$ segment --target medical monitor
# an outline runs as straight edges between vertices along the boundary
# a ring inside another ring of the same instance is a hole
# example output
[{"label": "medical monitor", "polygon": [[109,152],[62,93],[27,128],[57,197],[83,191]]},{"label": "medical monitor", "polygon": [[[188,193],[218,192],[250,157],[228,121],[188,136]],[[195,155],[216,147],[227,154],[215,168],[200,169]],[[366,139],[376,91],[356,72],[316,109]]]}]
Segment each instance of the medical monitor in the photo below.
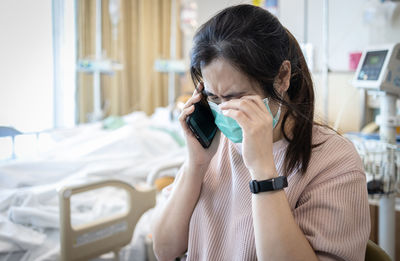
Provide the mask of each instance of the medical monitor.
[{"label": "medical monitor", "polygon": [[395,44],[391,45],[387,45],[378,47],[371,47],[364,50],[357,68],[357,70],[353,80],[353,85],[358,88],[363,88],[371,90],[381,91],[397,95],[400,95],[400,44]]}]

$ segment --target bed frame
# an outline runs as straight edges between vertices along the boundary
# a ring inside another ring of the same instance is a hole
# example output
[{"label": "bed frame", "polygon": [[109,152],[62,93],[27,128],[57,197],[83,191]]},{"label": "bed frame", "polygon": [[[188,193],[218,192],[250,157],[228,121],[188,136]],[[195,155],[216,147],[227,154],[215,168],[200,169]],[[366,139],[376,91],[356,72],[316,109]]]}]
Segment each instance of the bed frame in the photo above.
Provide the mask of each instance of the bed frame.
[{"label": "bed frame", "polygon": [[[116,180],[107,180],[78,186],[63,187],[59,192],[60,212],[60,236],[61,260],[65,261],[86,260],[97,257],[105,253],[114,252],[116,261],[118,259],[118,253],[121,248],[131,242],[135,226],[142,214],[147,210],[155,206],[156,200],[156,190],[152,189],[147,191],[139,191],[127,183]],[[77,194],[104,187],[114,187],[122,189],[126,191],[129,199],[128,206],[128,210],[124,213],[105,218],[86,224],[72,227],[71,222],[70,200],[72,195]]]}]

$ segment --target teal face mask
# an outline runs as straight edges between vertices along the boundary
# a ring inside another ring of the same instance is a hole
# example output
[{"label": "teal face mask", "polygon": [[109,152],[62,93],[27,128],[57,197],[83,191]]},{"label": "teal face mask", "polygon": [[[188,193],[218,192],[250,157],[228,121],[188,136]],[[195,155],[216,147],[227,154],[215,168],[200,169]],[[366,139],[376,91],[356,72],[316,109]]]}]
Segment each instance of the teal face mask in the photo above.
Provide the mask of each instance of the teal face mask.
[{"label": "teal face mask", "polygon": [[[221,132],[230,140],[235,143],[241,143],[243,138],[242,131],[241,127],[234,119],[224,115],[220,109],[217,104],[209,101],[210,107],[215,118],[215,123]],[[273,118],[273,128],[275,128],[279,120],[281,111],[281,105],[279,105],[279,108],[275,116],[273,116],[268,104],[269,102],[267,97],[263,101],[266,107]]]}]

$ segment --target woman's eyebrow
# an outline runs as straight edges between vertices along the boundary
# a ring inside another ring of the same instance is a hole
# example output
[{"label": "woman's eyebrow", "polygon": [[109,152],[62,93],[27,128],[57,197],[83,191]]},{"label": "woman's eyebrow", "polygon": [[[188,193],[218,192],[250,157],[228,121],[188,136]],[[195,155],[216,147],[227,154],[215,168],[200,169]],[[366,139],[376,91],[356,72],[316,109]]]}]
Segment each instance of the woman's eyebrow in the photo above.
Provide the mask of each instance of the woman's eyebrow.
[{"label": "woman's eyebrow", "polygon": [[243,96],[243,94],[247,93],[245,92],[237,92],[239,93],[234,93],[222,96],[222,98],[228,99],[229,98]]},{"label": "woman's eyebrow", "polygon": [[216,95],[210,92],[205,89],[204,88],[204,92],[206,96],[216,96]]},{"label": "woman's eyebrow", "polygon": [[[229,98],[241,96],[246,93],[244,92],[236,92],[238,93],[234,93],[226,95],[222,95],[221,97],[226,99]],[[214,94],[204,89],[205,94],[208,96],[218,96]]]}]

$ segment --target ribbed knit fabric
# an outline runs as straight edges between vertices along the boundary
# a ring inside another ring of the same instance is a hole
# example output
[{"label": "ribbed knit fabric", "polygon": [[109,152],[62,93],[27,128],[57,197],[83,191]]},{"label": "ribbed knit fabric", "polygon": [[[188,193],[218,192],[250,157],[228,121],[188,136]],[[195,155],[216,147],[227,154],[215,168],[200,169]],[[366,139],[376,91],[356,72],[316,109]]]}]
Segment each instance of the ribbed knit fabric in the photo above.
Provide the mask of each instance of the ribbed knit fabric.
[{"label": "ribbed knit fabric", "polygon": [[[363,260],[370,231],[370,219],[365,176],[360,158],[350,141],[335,133],[322,127],[314,127],[313,134],[313,144],[324,143],[313,150],[311,159],[307,172],[303,175],[297,172],[291,173],[288,177],[288,186],[285,191],[293,216],[318,256],[320,260]],[[190,221],[187,261],[208,260],[257,260],[252,215],[251,193],[249,189],[249,183],[251,177],[243,162],[239,145],[233,143],[221,134],[221,143],[217,153],[213,159],[203,181],[200,196]],[[288,144],[284,139],[273,144],[273,150],[276,167],[279,175],[283,175],[284,154]]]}]

